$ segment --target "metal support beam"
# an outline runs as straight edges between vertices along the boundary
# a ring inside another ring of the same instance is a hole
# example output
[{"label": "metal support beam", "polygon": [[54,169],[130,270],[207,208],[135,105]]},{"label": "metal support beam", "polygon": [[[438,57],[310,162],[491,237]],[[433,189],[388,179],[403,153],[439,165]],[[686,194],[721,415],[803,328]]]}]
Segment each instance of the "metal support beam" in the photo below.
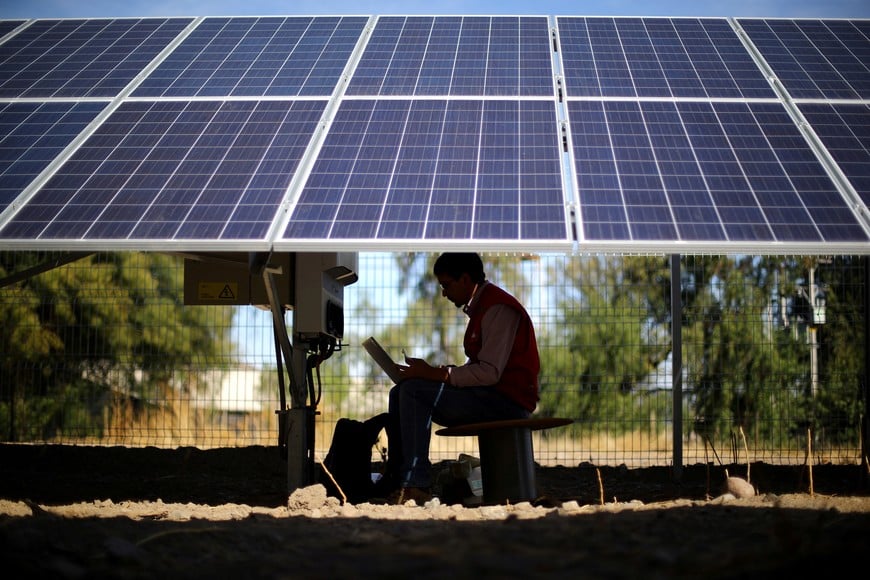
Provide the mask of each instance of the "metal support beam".
[{"label": "metal support beam", "polygon": [[[302,348],[294,348],[289,336],[284,317],[284,310],[279,301],[274,275],[282,273],[280,268],[275,268],[265,265],[262,270],[262,274],[271,310],[276,343],[276,354],[285,361],[289,378],[290,407],[286,408],[283,392],[281,393],[282,407],[279,411],[279,422],[280,436],[286,450],[288,467],[287,472],[288,492],[312,484],[314,479],[313,459],[314,439],[314,410],[307,399],[306,378],[306,351]],[[279,363],[279,372],[283,372]]]},{"label": "metal support beam", "polygon": [[0,279],[0,288],[22,281],[45,272],[78,260],[93,254],[93,252],[71,252],[62,256],[49,260],[38,265],[13,274],[4,278]]}]

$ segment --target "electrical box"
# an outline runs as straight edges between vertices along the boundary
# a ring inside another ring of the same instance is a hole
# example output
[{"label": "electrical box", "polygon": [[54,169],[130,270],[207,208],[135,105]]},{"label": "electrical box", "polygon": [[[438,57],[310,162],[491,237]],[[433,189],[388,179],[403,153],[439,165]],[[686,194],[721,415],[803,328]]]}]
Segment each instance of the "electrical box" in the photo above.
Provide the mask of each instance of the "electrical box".
[{"label": "electrical box", "polygon": [[358,258],[356,253],[328,252],[310,252],[267,254],[252,254],[227,252],[186,256],[184,264],[184,305],[253,305],[267,310],[271,308],[263,277],[256,273],[267,267],[273,271],[272,276],[276,284],[279,303],[283,308],[294,310],[294,334],[305,339],[318,339],[325,336],[341,340],[344,330],[344,313],[343,309],[344,287],[357,281]]},{"label": "electrical box", "polygon": [[294,324],[294,334],[304,338],[316,338],[324,335],[337,339],[342,339],[344,330],[344,313],[343,309],[344,287],[357,282],[357,253],[303,253],[296,253],[295,273],[296,301]]},{"label": "electrical box", "polygon": [[[184,266],[184,305],[252,305],[266,309],[270,308],[268,296],[262,276],[252,274],[251,265],[252,255],[247,253],[231,252],[211,253],[185,257]],[[294,254],[290,253],[269,255],[269,265],[280,269],[282,273],[274,275],[280,303],[287,308],[292,308],[295,302],[293,278],[294,274]]]}]

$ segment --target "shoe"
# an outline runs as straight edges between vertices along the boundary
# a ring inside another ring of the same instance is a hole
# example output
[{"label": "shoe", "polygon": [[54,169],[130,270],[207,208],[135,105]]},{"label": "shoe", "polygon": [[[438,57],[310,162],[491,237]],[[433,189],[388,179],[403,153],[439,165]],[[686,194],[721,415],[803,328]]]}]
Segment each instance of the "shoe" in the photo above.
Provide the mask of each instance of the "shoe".
[{"label": "shoe", "polygon": [[393,492],[389,497],[389,503],[393,505],[405,505],[408,501],[413,501],[419,506],[423,506],[433,498],[428,489],[415,487],[403,487]]},{"label": "shoe", "polygon": [[373,497],[386,499],[399,490],[400,486],[398,482],[395,478],[384,476],[379,479],[378,481],[373,484],[371,496]]}]

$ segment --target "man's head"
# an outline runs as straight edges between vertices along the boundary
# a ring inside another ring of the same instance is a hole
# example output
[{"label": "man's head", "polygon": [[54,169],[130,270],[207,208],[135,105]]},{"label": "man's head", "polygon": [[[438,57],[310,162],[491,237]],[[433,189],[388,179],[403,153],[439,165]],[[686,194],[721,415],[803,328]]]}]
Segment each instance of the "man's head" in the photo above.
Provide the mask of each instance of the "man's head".
[{"label": "man's head", "polygon": [[480,256],[476,253],[444,253],[439,256],[434,265],[433,271],[442,289],[442,294],[458,307],[462,307],[468,304],[477,286],[485,281],[485,274]]}]

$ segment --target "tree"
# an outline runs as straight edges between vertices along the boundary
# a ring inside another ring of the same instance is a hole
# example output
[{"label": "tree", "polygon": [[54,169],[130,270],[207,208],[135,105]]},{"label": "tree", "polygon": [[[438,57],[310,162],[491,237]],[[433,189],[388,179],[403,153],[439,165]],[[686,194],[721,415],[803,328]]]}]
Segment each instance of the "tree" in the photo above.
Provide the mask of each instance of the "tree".
[{"label": "tree", "polygon": [[683,313],[684,358],[692,406],[693,429],[708,441],[724,438],[730,439],[741,430],[758,442],[772,442],[783,434],[778,430],[784,423],[783,410],[790,408],[789,399],[793,398],[792,387],[799,378],[792,374],[800,367],[794,341],[774,323],[771,302],[783,280],[788,278],[787,268],[775,258],[699,256],[686,258],[688,276]]},{"label": "tree", "polygon": [[[681,308],[678,314],[682,332],[683,404],[687,438],[693,431],[719,447],[722,440],[734,444],[741,429],[756,448],[804,441],[807,426],[823,431],[826,441],[847,443],[856,439],[861,407],[860,384],[862,336],[862,262],[853,263],[845,256],[831,263],[811,257],[689,255],[681,259]],[[671,376],[662,374],[673,347],[669,256],[549,256],[547,272],[527,268],[537,257],[484,255],[488,277],[509,289],[525,302],[534,287],[553,313],[540,313],[548,320],[537,328],[542,361],[540,414],[575,417],[574,430],[590,429],[618,434],[653,428],[663,432],[673,411]],[[384,331],[392,346],[408,346],[417,355],[439,363],[460,361],[465,316],[444,300],[431,272],[435,254],[394,254],[400,276],[397,291],[407,297],[408,318]],[[807,270],[817,266],[828,299],[826,324],[819,327],[819,393],[811,397],[809,349],[797,289],[807,283]]]},{"label": "tree", "polygon": [[573,268],[559,262],[547,274],[550,283],[561,290],[558,300],[561,334],[542,335],[543,374],[541,412],[548,415],[567,414],[578,419],[573,429],[579,429],[581,424],[596,424],[614,432],[626,432],[648,424],[652,417],[666,415],[669,411],[664,397],[641,385],[668,355],[670,343],[661,344],[661,327],[668,320],[667,266],[662,257],[643,257],[592,256],[576,259]]},{"label": "tree", "polygon": [[[195,372],[179,380],[179,370],[194,364],[206,365],[217,364],[233,349],[228,339],[233,309],[225,307],[186,307],[183,303],[183,274],[179,259],[164,254],[124,253],[91,255],[75,263],[50,270],[2,290],[10,298],[0,304],[0,344],[4,345],[0,359],[0,391],[3,405],[0,421],[4,433],[13,440],[37,428],[44,439],[61,433],[99,434],[104,410],[118,394],[144,402],[169,389],[191,390],[198,388]],[[45,262],[44,253],[0,252],[0,278]]]},{"label": "tree", "polygon": [[[853,444],[860,439],[860,427],[865,405],[862,383],[867,375],[864,353],[864,326],[867,314],[863,308],[866,276],[867,258],[858,256],[838,256],[828,259],[805,260],[800,264],[802,276],[797,281],[801,286],[809,283],[807,272],[810,267],[815,267],[815,282],[819,284],[824,301],[823,320],[804,321],[802,330],[806,332],[807,321],[816,324],[818,348],[818,388],[816,394],[806,389],[803,394],[806,399],[804,422],[794,427],[812,427],[820,444]],[[803,345],[803,351],[808,352],[807,346]]]}]

